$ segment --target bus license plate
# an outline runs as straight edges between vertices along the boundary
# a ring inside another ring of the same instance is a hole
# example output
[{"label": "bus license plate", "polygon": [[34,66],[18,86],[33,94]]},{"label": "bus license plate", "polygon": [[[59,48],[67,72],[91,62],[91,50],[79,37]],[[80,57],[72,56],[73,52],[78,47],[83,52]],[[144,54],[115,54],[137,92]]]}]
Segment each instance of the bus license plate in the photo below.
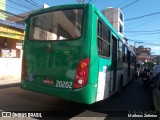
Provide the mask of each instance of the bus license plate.
[{"label": "bus license plate", "polygon": [[44,79],[43,82],[45,84],[49,84],[53,85],[54,84],[54,80],[52,80]]}]

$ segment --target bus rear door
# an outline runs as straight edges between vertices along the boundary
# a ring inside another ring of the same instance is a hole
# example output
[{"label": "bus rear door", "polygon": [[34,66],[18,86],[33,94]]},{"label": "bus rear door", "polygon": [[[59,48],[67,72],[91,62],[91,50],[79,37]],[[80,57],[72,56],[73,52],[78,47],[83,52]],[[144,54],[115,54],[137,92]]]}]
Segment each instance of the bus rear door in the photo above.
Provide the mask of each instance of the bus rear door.
[{"label": "bus rear door", "polygon": [[111,71],[112,71],[111,74],[112,72],[111,76],[111,80],[110,93],[114,92],[116,90],[116,86],[117,72],[117,40],[112,34],[112,58]]}]

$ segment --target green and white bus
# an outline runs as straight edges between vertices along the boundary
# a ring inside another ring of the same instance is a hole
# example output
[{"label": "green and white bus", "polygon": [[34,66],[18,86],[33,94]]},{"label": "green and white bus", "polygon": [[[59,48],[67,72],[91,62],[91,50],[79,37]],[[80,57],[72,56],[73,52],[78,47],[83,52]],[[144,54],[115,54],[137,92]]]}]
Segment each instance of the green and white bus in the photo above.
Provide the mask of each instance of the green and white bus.
[{"label": "green and white bus", "polygon": [[30,14],[26,20],[26,32],[23,49],[22,71],[21,86],[24,89],[49,95],[81,103],[87,104],[91,104],[98,101],[108,98],[116,92],[121,91],[122,87],[126,85],[134,79],[135,71],[135,55],[133,51],[123,42],[124,40],[113,27],[109,22],[97,8],[92,4],[75,4],[73,5],[68,5],[56,6],[43,9]]}]

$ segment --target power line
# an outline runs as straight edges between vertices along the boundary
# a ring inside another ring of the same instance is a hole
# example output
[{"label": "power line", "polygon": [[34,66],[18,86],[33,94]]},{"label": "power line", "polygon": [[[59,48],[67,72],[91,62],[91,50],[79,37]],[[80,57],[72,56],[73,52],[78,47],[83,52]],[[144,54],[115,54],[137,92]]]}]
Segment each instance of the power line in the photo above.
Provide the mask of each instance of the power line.
[{"label": "power line", "polygon": [[[136,42],[134,41],[139,41],[139,39],[128,39],[128,40],[133,41]],[[146,39],[145,40],[144,39],[142,40],[140,41],[151,41]],[[152,40],[152,41],[158,41],[160,42],[160,40]]]},{"label": "power line", "polygon": [[32,0],[28,1],[30,0],[24,0],[27,2],[33,5],[34,6],[39,8],[40,7],[42,6],[40,5],[34,1]]},{"label": "power line", "polygon": [[[30,6],[25,5],[27,4],[23,5],[25,4],[20,2],[21,1],[16,2],[11,0],[8,0],[9,2],[19,6],[26,9],[31,10],[35,10]],[[21,3],[21,4],[20,5],[20,3]]]},{"label": "power line", "polygon": [[[160,14],[160,12],[156,12],[154,13],[148,14],[137,17],[126,19],[123,21],[127,21],[140,19],[146,17],[147,17],[155,15]],[[112,21],[114,22],[110,22],[112,23],[119,22],[117,21]],[[153,20],[152,19],[152,21],[153,21]],[[147,23],[148,23],[148,22],[147,21]],[[149,21],[149,23],[150,23],[150,22]]]},{"label": "power line", "polygon": [[[127,40],[135,42],[139,42],[148,44],[148,42],[143,42],[145,41],[149,41],[147,40],[142,40],[138,39],[140,40],[135,39],[137,40],[133,39],[127,39]],[[151,44],[156,44],[154,43],[153,43]],[[154,41],[154,40],[153,39],[153,41]],[[159,41],[160,43],[160,40]]]},{"label": "power line", "polygon": [[141,16],[132,18],[126,19],[123,21],[128,21],[138,19],[151,16],[155,15],[160,14],[160,12],[156,12],[154,13],[148,14]]},{"label": "power line", "polygon": [[[17,2],[18,3],[22,5],[26,4],[25,5],[25,6],[34,10],[35,9],[40,8],[36,6],[32,3],[27,1],[28,0],[22,0],[24,1],[20,0],[16,0]],[[12,1],[13,1],[14,0],[12,0]]]},{"label": "power line", "polygon": [[146,32],[144,33],[149,32],[153,32],[160,31],[160,30],[153,30],[151,31],[123,31],[126,32],[133,32],[131,33],[136,32],[134,33],[141,32],[139,33]]},{"label": "power line", "polygon": [[131,3],[121,8],[121,10],[126,8],[139,1],[140,0],[136,0]]},{"label": "power line", "polygon": [[28,1],[30,0],[25,0],[29,2],[31,1],[31,3],[35,4],[35,5],[40,7],[42,6],[33,0]]},{"label": "power line", "polygon": [[78,3],[84,3],[86,1],[84,0],[77,0]]},{"label": "power line", "polygon": [[157,46],[160,46],[160,44],[152,43],[142,43],[144,44]]},{"label": "power line", "polygon": [[7,15],[11,15],[19,18],[24,19],[24,17],[17,15],[13,13],[11,13],[7,11],[1,10],[0,8],[0,12],[6,15],[7,13]]},{"label": "power line", "polygon": [[126,2],[130,0],[125,0],[125,1],[121,3],[118,5],[116,6],[118,7],[125,3]]},{"label": "power line", "polygon": [[[13,9],[25,12],[28,12],[26,11],[25,11],[16,7],[14,7],[11,5],[7,4],[7,7],[8,6]],[[1,5],[5,6],[6,4],[5,4],[1,2],[0,3]]]},{"label": "power line", "polygon": [[88,3],[89,3],[94,0],[89,0]]},{"label": "power line", "polygon": [[[154,43],[143,42],[142,44],[152,45],[159,46],[160,46],[160,44]],[[127,40],[131,41],[136,42],[135,40],[129,39]],[[141,41],[142,41],[142,40],[141,39]]]},{"label": "power line", "polygon": [[95,1],[97,0],[89,0],[88,3],[92,2],[93,3],[97,2]]},{"label": "power line", "polygon": [[[144,35],[160,34],[160,31],[152,31],[152,32],[146,31],[146,32],[137,32],[135,31],[135,32],[129,32],[128,34],[131,34],[131,35],[128,35],[128,36],[143,36]],[[133,34],[132,34],[133,33]]]},{"label": "power line", "polygon": [[[131,27],[128,28],[127,29],[134,29],[135,28],[141,27],[147,24],[150,24],[158,20],[159,20],[159,16],[157,16],[156,18],[153,18],[149,20],[148,18],[147,20],[144,21],[140,21],[140,22],[133,23],[130,25]],[[136,24],[136,23],[140,23],[140,24]],[[143,22],[143,23],[140,23],[140,22]],[[136,25],[135,24],[136,24]]]},{"label": "power line", "polygon": [[145,34],[139,33],[140,34],[136,33],[138,34],[126,35],[129,36],[140,36],[147,35],[160,34],[160,32],[156,32],[154,33],[147,33]]}]

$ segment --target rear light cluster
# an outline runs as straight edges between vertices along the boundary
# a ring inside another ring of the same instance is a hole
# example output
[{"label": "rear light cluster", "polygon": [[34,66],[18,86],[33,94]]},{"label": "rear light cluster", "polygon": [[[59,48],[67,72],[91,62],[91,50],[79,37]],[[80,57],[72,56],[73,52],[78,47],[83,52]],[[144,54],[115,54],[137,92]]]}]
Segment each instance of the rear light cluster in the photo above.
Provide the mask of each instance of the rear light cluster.
[{"label": "rear light cluster", "polygon": [[22,62],[22,77],[26,80],[28,80],[28,76],[27,72],[26,61],[25,57],[23,55]]},{"label": "rear light cluster", "polygon": [[84,58],[86,59],[81,60],[78,65],[78,67],[76,71],[76,74],[74,82],[74,88],[80,88],[86,85],[87,84],[88,76],[89,62],[89,58]]}]

